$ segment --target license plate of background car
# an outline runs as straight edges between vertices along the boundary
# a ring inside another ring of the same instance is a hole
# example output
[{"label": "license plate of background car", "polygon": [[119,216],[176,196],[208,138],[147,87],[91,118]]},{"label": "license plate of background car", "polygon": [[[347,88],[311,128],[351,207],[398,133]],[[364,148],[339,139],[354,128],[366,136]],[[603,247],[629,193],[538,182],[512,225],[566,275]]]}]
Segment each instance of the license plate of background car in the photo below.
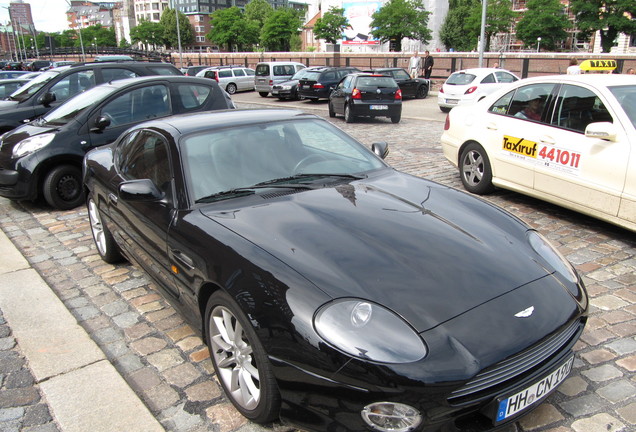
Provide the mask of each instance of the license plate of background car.
[{"label": "license plate of background car", "polygon": [[570,372],[572,367],[574,357],[572,354],[563,364],[547,376],[534,384],[519,392],[511,396],[502,399],[498,399],[498,409],[496,415],[495,423],[501,422],[527,408],[541,401],[555,388],[566,379]]},{"label": "license plate of background car", "polygon": [[446,99],[446,103],[451,104],[457,104],[459,100],[453,99]]},{"label": "license plate of background car", "polygon": [[388,106],[386,105],[370,105],[370,110],[387,110],[388,108]]}]

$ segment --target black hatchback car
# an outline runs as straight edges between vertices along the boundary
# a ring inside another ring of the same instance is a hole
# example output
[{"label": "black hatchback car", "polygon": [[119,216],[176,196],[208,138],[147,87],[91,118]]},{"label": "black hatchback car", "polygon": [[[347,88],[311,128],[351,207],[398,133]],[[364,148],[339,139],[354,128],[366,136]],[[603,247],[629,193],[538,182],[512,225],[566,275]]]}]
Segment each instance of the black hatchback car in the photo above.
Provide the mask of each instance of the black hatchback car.
[{"label": "black hatchback car", "polygon": [[119,79],[153,75],[183,75],[176,67],[168,63],[150,62],[98,62],[94,63],[79,63],[52,69],[44,72],[4,100],[0,100],[0,133],[6,132],[28,121],[43,115],[76,94],[103,83]]},{"label": "black hatchback car", "polygon": [[234,108],[229,95],[221,89],[215,81],[201,78],[178,76],[155,76],[120,80],[98,86],[78,95],[41,118],[5,134],[0,142],[0,196],[15,200],[34,200],[41,196],[53,207],[59,209],[75,208],[84,202],[81,184],[81,164],[85,153],[92,148],[113,142],[125,130],[145,120],[168,116],[173,114]]},{"label": "black hatchback car", "polygon": [[327,66],[315,69],[307,72],[306,76],[300,79],[298,83],[298,93],[301,98],[313,100],[328,99],[330,93],[336,85],[342,78],[351,73],[360,72],[359,69],[352,67],[330,67]]},{"label": "black hatchback car", "polygon": [[430,80],[423,78],[412,78],[404,68],[377,68],[367,71],[368,72],[378,74],[386,75],[394,78],[401,90],[403,98],[413,98],[422,99],[427,97],[430,89]]},{"label": "black hatchback car", "polygon": [[329,97],[329,116],[334,117],[338,114],[344,115],[345,121],[350,124],[357,117],[389,117],[393,123],[397,123],[401,120],[402,104],[402,92],[393,78],[383,75],[362,73],[347,75],[336,87]]}]

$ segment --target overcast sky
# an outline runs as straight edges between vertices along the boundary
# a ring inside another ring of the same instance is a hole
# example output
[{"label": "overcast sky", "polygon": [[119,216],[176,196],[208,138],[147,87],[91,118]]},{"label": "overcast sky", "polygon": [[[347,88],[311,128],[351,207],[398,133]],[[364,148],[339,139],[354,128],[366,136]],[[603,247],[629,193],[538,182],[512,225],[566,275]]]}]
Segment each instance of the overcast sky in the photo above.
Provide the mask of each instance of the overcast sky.
[{"label": "overcast sky", "polygon": [[[36,30],[47,32],[60,32],[68,28],[66,17],[66,12],[69,6],[65,0],[24,0],[24,3],[29,3],[31,6],[31,10]],[[9,23],[9,15],[7,9],[12,0],[0,0],[0,23],[5,24]]]}]

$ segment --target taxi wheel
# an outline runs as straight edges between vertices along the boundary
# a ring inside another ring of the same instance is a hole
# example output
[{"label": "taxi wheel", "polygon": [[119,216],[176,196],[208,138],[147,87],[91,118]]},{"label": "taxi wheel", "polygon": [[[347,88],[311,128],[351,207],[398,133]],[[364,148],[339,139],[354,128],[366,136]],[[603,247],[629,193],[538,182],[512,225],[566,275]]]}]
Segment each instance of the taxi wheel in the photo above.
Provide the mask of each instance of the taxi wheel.
[{"label": "taxi wheel", "polygon": [[493,191],[494,187],[492,183],[492,172],[490,163],[486,152],[481,145],[473,142],[467,145],[461,153],[459,161],[459,169],[462,182],[466,190],[472,193],[480,195],[489,193]]}]

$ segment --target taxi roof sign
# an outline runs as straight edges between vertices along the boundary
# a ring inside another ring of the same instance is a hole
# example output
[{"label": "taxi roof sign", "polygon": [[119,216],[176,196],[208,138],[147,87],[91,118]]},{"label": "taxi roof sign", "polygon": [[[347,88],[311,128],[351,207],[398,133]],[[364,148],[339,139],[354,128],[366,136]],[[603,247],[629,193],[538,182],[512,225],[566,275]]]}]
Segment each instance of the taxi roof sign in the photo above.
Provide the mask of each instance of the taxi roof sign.
[{"label": "taxi roof sign", "polygon": [[579,66],[581,70],[586,71],[610,71],[616,69],[617,65],[616,60],[584,60]]}]

